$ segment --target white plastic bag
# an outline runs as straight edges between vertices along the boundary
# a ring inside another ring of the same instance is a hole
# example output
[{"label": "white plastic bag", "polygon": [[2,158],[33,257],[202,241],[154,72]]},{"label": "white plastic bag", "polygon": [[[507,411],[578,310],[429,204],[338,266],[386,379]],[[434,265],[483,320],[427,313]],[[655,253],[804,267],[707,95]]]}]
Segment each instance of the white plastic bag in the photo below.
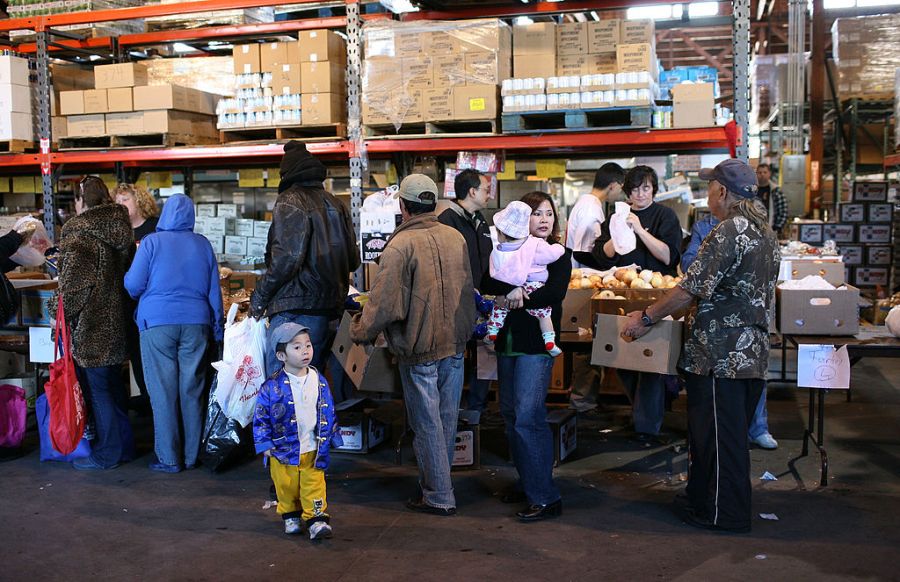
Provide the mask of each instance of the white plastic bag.
[{"label": "white plastic bag", "polygon": [[900,305],[892,307],[887,316],[885,323],[887,328],[895,337],[900,338]]},{"label": "white plastic bag", "polygon": [[10,258],[13,261],[20,265],[24,266],[35,267],[43,265],[45,260],[45,251],[51,247],[52,243],[42,222],[32,217],[28,216],[20,219],[14,224],[14,230],[21,233],[31,230],[34,231],[29,242],[18,249]]},{"label": "white plastic bag", "polygon": [[215,397],[225,415],[246,427],[253,419],[256,399],[262,384],[265,380],[266,326],[265,320],[257,320],[251,317],[236,323],[234,321],[238,308],[238,304],[233,304],[229,310],[224,333],[223,360],[212,364],[217,371],[217,386]]},{"label": "white plastic bag", "polygon": [[623,202],[615,202],[615,212],[610,220],[610,234],[614,247],[615,252],[620,255],[625,255],[635,250],[636,246],[636,236],[633,230],[627,223],[627,218],[631,211],[630,206]]}]

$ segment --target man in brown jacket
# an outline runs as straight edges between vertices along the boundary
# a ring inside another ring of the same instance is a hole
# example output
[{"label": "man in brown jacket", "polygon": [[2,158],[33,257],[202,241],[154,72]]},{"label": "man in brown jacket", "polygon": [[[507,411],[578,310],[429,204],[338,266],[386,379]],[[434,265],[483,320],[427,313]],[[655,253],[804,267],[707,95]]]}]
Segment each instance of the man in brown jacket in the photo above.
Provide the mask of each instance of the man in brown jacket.
[{"label": "man in brown jacket", "polygon": [[471,273],[464,238],[455,229],[439,223],[434,213],[438,190],[433,180],[421,174],[413,174],[401,181],[399,193],[403,222],[392,235],[379,260],[380,268],[363,311],[353,322],[350,338],[359,343],[372,343],[383,330],[389,348],[398,358],[410,426],[414,432],[414,448],[419,467],[421,495],[407,501],[408,509],[444,516],[456,514],[456,505],[450,474],[455,445],[458,411],[463,382],[463,352],[472,332],[476,316]]}]

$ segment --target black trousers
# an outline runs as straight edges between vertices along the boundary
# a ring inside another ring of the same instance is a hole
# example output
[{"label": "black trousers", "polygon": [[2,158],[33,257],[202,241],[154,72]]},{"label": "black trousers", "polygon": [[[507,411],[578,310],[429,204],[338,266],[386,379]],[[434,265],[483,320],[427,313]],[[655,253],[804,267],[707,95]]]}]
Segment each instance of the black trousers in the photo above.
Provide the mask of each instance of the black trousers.
[{"label": "black trousers", "polygon": [[687,492],[691,505],[698,514],[723,527],[730,528],[750,527],[751,523],[751,495],[748,429],[765,384],[763,379],[729,379],[685,373],[688,403],[688,422],[690,465]]}]

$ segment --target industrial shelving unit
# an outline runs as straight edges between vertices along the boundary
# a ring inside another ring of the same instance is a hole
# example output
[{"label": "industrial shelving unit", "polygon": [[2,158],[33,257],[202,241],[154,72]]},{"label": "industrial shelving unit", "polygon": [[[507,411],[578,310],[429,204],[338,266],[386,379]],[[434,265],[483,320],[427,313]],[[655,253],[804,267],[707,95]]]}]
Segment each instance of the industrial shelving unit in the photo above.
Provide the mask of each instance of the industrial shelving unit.
[{"label": "industrial shelving unit", "polygon": [[[655,130],[635,129],[530,135],[465,136],[382,139],[364,139],[361,130],[361,31],[364,20],[391,17],[385,14],[361,15],[359,0],[345,0],[346,15],[248,25],[216,26],[125,35],[119,37],[80,39],[55,31],[55,27],[203,12],[285,5],[285,0],[201,0],[189,2],[86,12],[59,14],[0,21],[0,32],[25,29],[35,31],[36,42],[17,46],[19,52],[36,55],[39,92],[39,151],[35,154],[0,155],[0,169],[7,173],[42,171],[45,224],[52,237],[54,222],[53,173],[56,168],[65,167],[66,171],[95,171],[113,168],[188,168],[265,166],[282,157],[282,145],[273,144],[57,152],[51,150],[49,61],[54,52],[108,50],[120,59],[127,59],[128,48],[199,40],[265,38],[316,28],[344,28],[347,34],[348,138],[307,144],[313,154],[350,163],[351,209],[357,229],[364,187],[367,183],[368,157],[427,154],[432,155],[452,155],[461,150],[491,150],[523,155],[669,154],[729,151],[729,144],[724,127]],[[565,2],[535,2],[527,4],[406,13],[402,20],[452,20],[493,17],[540,16],[608,9],[624,9],[634,4],[633,0],[604,0]],[[750,17],[750,0],[733,0],[735,118],[743,136],[747,136],[749,86],[748,77]],[[738,156],[747,159],[747,140],[742,138],[737,145]],[[313,4],[317,0],[292,0],[290,4]],[[640,4],[667,3],[663,0],[642,0]]]}]

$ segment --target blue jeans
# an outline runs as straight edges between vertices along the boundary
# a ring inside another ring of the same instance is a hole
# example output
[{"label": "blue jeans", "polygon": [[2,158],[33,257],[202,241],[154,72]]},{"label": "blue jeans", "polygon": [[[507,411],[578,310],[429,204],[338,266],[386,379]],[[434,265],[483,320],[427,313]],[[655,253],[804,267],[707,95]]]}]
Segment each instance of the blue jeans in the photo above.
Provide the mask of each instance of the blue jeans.
[{"label": "blue jeans", "polygon": [[464,366],[463,353],[439,360],[416,365],[400,364],[399,368],[403,387],[409,425],[414,432],[413,445],[419,469],[419,483],[424,502],[431,506],[441,508],[456,508],[456,503],[450,473],[454,455],[458,416],[464,376]]},{"label": "blue jeans", "polygon": [[659,374],[621,370],[616,371],[624,387],[626,395],[631,403],[633,410],[632,414],[635,431],[639,433],[658,435],[661,428],[665,410],[665,388],[663,376]]},{"label": "blue jeans", "polygon": [[498,354],[498,369],[500,409],[505,421],[507,437],[512,456],[518,472],[521,486],[530,504],[546,505],[559,500],[561,495],[553,481],[553,436],[547,420],[546,400],[554,359],[543,355],[506,356]]},{"label": "blue jeans", "polygon": [[134,443],[127,412],[127,393],[122,377],[122,365],[115,365],[102,367],[86,368],[77,367],[76,372],[85,398],[90,404],[95,430],[95,437],[91,444],[91,460],[101,467],[108,468],[134,457]]},{"label": "blue jeans", "polygon": [[749,439],[755,439],[769,432],[768,423],[767,408],[766,387],[764,386],[752,420],[750,424],[749,433]]},{"label": "blue jeans", "polygon": [[477,379],[477,366],[473,372],[470,381],[466,409],[472,411],[477,411],[483,414],[486,409],[488,396],[490,385],[490,380]]},{"label": "blue jeans", "polygon": [[[204,412],[202,402],[206,377],[206,353],[210,338],[210,327],[202,324],[184,325],[163,325],[150,328],[141,332],[141,349],[145,375],[153,413],[154,425],[154,449],[159,462],[169,465],[181,465],[182,458],[185,465],[195,465],[199,451],[203,425]],[[179,427],[180,423],[183,427],[183,447]]]}]

